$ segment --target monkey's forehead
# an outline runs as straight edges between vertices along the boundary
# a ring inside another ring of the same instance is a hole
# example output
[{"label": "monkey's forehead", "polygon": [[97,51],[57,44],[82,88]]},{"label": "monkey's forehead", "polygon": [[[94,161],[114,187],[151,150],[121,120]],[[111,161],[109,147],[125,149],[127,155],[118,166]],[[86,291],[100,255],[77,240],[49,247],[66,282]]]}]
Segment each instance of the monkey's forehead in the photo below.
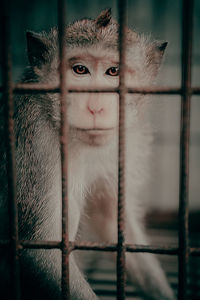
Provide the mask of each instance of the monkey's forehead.
[{"label": "monkey's forehead", "polygon": [[110,62],[108,63],[118,64],[119,62],[119,52],[112,49],[108,49],[100,48],[94,45],[89,47],[74,48],[68,49],[67,53],[67,57],[68,61],[72,63],[77,61],[81,61],[81,60],[90,62],[100,62],[105,63]]},{"label": "monkey's forehead", "polygon": [[[101,43],[104,48],[108,48],[112,49],[114,48],[118,49],[118,36],[119,26],[113,19],[108,26],[104,27],[97,28],[96,23],[92,20],[81,20],[83,21],[78,21],[71,25],[66,28],[66,39],[69,46],[88,46]],[[127,28],[126,33],[126,39],[127,43],[132,43],[138,41],[138,35],[133,31]]]},{"label": "monkey's forehead", "polygon": [[[66,42],[67,46],[72,47],[88,47],[92,45],[99,44],[104,48],[111,49],[118,49],[119,31],[119,26],[115,19],[111,18],[108,25],[104,27],[97,27],[96,20],[84,19],[79,21],[75,21],[75,22],[67,26],[65,30]],[[127,27],[125,31],[126,33],[125,43],[131,46],[135,43],[138,43],[140,40],[140,36],[136,32],[132,30]],[[58,40],[58,32],[57,28],[53,28],[50,32],[48,36],[51,41],[57,44]]]}]

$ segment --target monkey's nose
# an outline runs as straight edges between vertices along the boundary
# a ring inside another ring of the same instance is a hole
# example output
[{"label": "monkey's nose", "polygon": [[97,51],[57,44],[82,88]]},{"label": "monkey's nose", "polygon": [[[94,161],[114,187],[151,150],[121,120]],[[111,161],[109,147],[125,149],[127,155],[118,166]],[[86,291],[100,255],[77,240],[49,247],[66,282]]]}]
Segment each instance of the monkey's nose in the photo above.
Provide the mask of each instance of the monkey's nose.
[{"label": "monkey's nose", "polygon": [[93,108],[89,106],[88,107],[89,112],[93,115],[102,113],[104,109],[102,108]]}]

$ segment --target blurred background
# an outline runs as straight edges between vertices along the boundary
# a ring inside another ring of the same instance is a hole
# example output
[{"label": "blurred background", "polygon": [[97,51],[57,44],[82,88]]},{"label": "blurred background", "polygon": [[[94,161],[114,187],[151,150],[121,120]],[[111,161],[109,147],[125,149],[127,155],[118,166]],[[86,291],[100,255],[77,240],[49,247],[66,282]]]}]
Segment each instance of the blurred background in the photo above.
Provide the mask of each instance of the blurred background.
[{"label": "blurred background", "polygon": [[[150,187],[147,190],[147,203],[151,209],[155,209],[171,211],[177,209],[179,196],[179,146],[180,114],[180,96],[160,96],[155,98],[154,104],[156,109],[152,109],[157,113],[152,113],[152,118],[155,130],[155,153],[156,158],[154,165],[156,172]],[[166,40],[170,43],[167,48],[164,62],[159,77],[158,83],[167,86],[179,86],[181,82],[181,18],[182,0],[128,0],[128,25],[137,32],[151,35],[153,39]],[[24,68],[28,64],[26,52],[26,45],[25,34],[27,29],[37,31],[48,30],[57,24],[57,4],[55,0],[35,0],[31,1],[19,0],[13,1],[11,13],[12,45],[13,73],[13,77],[15,81],[19,81]],[[199,97],[192,97],[190,167],[190,209],[194,211],[200,208],[200,202],[199,198],[200,192],[200,160],[199,155],[200,151],[200,132],[199,128],[200,106]],[[67,3],[67,23],[85,17],[95,18],[103,9],[111,7],[114,16],[117,17],[117,1],[111,0],[69,0]],[[193,62],[192,81],[194,86],[200,86],[200,1],[196,0],[194,12],[194,27]]]}]

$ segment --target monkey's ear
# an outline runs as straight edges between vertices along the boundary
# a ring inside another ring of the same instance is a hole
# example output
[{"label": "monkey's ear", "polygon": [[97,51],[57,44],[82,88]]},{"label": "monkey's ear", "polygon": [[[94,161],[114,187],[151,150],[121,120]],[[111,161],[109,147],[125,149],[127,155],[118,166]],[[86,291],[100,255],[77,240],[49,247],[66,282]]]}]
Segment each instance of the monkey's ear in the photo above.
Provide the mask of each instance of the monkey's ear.
[{"label": "monkey's ear", "polygon": [[49,48],[50,44],[49,40],[40,34],[31,31],[27,31],[26,33],[27,43],[27,48],[29,61],[32,66],[40,66],[40,65],[45,63],[47,59],[48,55]]},{"label": "monkey's ear", "polygon": [[105,27],[108,25],[112,17],[111,8],[108,9],[103,11],[102,11],[100,15],[97,17],[95,21],[96,25],[98,28]]},{"label": "monkey's ear", "polygon": [[157,75],[165,50],[168,44],[168,42],[166,41],[154,41],[150,46],[150,50],[148,54],[147,53],[148,59],[148,63],[151,67],[153,70],[154,75]]}]

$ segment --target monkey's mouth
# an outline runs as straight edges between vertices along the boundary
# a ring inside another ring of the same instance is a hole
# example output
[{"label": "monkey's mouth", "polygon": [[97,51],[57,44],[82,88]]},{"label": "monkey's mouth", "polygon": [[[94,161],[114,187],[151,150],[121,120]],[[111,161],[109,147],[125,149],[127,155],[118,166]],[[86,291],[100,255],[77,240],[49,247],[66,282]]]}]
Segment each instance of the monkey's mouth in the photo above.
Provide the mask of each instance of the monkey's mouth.
[{"label": "monkey's mouth", "polygon": [[113,132],[114,128],[76,128],[76,130],[87,133],[87,134],[92,135],[105,135],[109,134]]},{"label": "monkey's mouth", "polygon": [[98,146],[106,144],[110,141],[111,136],[113,136],[114,128],[76,128],[76,135],[81,141],[90,145],[98,145]]}]

